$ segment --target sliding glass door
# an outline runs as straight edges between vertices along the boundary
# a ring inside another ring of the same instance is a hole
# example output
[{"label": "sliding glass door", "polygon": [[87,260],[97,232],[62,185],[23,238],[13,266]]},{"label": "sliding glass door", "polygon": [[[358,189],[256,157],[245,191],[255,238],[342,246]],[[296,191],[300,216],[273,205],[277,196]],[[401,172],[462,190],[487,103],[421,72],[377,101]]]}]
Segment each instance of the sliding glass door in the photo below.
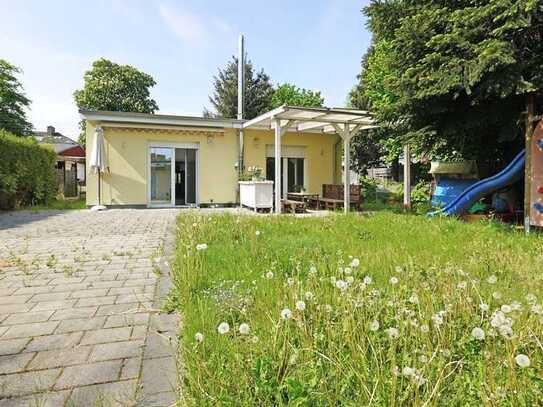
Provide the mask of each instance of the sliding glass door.
[{"label": "sliding glass door", "polygon": [[181,148],[162,146],[150,147],[149,154],[150,159],[149,184],[149,204],[156,206],[174,206],[197,205],[197,162],[198,150],[195,148]]},{"label": "sliding glass door", "polygon": [[174,154],[174,149],[161,147],[151,147],[150,156],[150,203],[157,205],[165,205],[172,204],[172,161]]}]

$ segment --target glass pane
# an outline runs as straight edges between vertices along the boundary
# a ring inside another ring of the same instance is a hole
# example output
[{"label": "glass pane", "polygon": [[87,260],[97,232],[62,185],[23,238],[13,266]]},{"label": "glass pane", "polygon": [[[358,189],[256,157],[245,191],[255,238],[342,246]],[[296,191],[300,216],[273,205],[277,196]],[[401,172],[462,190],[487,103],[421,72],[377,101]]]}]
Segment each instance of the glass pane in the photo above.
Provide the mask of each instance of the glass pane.
[{"label": "glass pane", "polygon": [[287,192],[299,192],[299,190],[296,184],[296,170],[295,166],[296,162],[295,159],[289,158],[287,159],[288,165],[288,175]]},{"label": "glass pane", "polygon": [[187,165],[186,172],[186,202],[190,204],[196,204],[196,149],[186,149],[186,161]]},{"label": "glass pane", "polygon": [[303,188],[304,185],[304,160],[303,158],[299,158],[295,160],[297,160],[296,167],[296,184]]},{"label": "glass pane", "polygon": [[273,181],[275,176],[275,159],[273,158],[269,158],[269,156],[266,160],[266,180]]},{"label": "glass pane", "polygon": [[151,201],[157,203],[171,203],[171,161],[173,152],[171,148],[151,148]]}]

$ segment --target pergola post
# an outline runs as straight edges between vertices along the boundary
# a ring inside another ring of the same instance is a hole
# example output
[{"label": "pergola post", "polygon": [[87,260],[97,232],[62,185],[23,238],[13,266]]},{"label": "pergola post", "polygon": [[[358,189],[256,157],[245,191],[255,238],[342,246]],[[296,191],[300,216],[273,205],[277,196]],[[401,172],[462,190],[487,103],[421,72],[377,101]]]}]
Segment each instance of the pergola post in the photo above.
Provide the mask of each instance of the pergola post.
[{"label": "pergola post", "polygon": [[280,215],[281,211],[281,198],[282,194],[281,179],[281,141],[282,131],[281,124],[279,119],[274,119],[275,129],[275,143],[274,147],[275,157],[275,172],[274,176],[275,198],[275,213]]},{"label": "pergola post", "polygon": [[409,209],[411,208],[411,157],[410,148],[409,144],[404,144],[404,176],[403,174],[404,181],[404,208]]},{"label": "pergola post", "polygon": [[344,213],[348,213],[350,209],[350,182],[351,184],[350,175],[350,147],[351,135],[349,125],[345,123],[342,136],[343,140],[344,154]]}]

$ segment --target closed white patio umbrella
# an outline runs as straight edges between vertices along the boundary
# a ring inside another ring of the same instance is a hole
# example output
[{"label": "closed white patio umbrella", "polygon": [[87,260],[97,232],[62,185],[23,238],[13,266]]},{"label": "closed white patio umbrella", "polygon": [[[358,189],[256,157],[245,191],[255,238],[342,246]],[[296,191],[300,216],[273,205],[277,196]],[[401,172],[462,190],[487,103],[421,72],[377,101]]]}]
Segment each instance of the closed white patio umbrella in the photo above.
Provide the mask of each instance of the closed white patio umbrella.
[{"label": "closed white patio umbrella", "polygon": [[98,174],[98,205],[93,206],[91,209],[92,211],[96,211],[108,209],[103,205],[101,203],[101,174],[108,170],[106,153],[105,148],[103,132],[103,128],[101,126],[97,126],[95,131],[95,135],[92,147],[90,161],[90,166],[91,170]]}]

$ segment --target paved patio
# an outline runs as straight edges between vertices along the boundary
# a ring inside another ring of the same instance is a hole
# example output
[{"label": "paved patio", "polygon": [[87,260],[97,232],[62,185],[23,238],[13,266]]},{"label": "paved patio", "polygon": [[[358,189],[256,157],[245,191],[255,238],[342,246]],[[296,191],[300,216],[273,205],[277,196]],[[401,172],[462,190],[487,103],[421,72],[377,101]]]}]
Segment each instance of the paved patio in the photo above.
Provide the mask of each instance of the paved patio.
[{"label": "paved patio", "polygon": [[50,212],[17,212],[0,215],[0,406],[69,406],[122,405],[163,406],[173,403],[176,388],[175,335],[178,324],[175,316],[158,313],[158,308],[170,286],[166,256],[172,249],[176,209],[130,210],[124,209],[95,213],[88,211]]}]

